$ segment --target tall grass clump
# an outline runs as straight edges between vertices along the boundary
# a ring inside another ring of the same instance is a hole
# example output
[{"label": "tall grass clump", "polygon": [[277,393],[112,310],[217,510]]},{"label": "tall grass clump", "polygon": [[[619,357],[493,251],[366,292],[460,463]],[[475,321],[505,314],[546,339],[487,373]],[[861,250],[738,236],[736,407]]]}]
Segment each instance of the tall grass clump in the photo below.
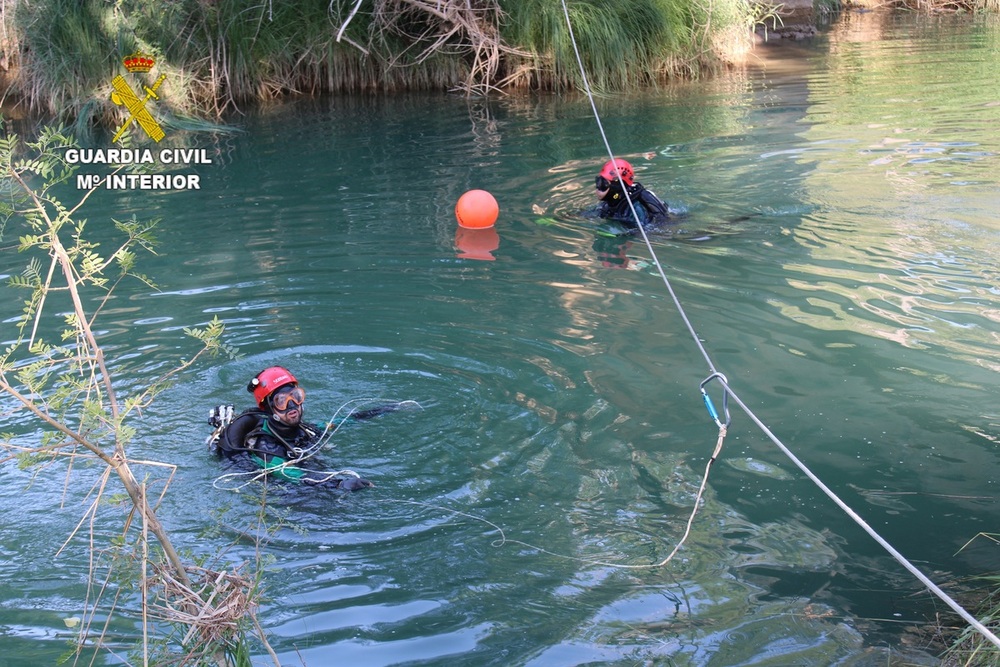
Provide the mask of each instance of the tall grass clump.
[{"label": "tall grass clump", "polygon": [[[252,100],[266,100],[282,95],[363,86],[374,77],[373,67],[362,65],[359,50],[335,40],[335,26],[328,11],[330,2],[311,0],[296,2],[247,2],[239,0],[220,0],[216,2],[181,0],[160,5],[132,0],[127,3],[134,30],[143,41],[154,45],[166,61],[178,69],[185,81],[185,93],[191,103],[208,115],[218,116]],[[326,67],[336,61],[339,67]]]},{"label": "tall grass clump", "polygon": [[[4,0],[0,34],[8,36],[1,45],[4,49],[0,63],[7,68],[0,74],[8,86],[1,103],[8,107],[19,107],[22,114],[57,122],[68,127],[79,140],[91,142],[94,129],[116,127],[123,122],[128,112],[111,101],[111,82],[115,76],[124,73],[122,59],[139,51],[157,58],[156,70],[169,74],[152,111],[164,125],[182,127],[185,117],[203,115],[191,95],[184,71],[159,59],[161,51],[157,45],[141,39],[132,14],[124,2],[110,3],[99,0]],[[165,4],[163,11],[169,10],[171,4]]]},{"label": "tall grass clump", "polygon": [[[745,47],[749,46],[750,29],[756,18],[756,7],[745,0],[722,0],[702,3],[697,0],[637,0],[627,3],[608,3],[601,0],[571,0],[567,5],[574,36],[591,84],[600,90],[620,90],[651,84],[678,75],[688,76],[719,67],[725,60],[713,48],[720,39],[732,40],[741,36]],[[507,73],[513,82],[528,86],[560,89],[580,85],[580,76],[561,0],[502,0],[508,18],[503,32],[511,43],[533,54],[530,63]]]},{"label": "tall grass clump", "polygon": [[110,105],[109,95],[102,94],[110,90],[109,85],[119,51],[119,41],[112,15],[103,9],[100,3],[74,0],[45,0],[36,4],[15,0],[4,3],[3,33],[18,36],[6,46],[15,52],[4,55],[8,65],[7,79],[10,86],[5,101],[23,103],[28,112],[63,119],[66,110],[75,110],[74,118],[86,107],[95,107],[102,98]]},{"label": "tall grass clump", "polygon": [[370,87],[379,80],[378,68],[366,63],[363,51],[335,40],[337,24],[328,0],[303,0],[299,2],[224,0],[205,2],[198,0],[120,0],[114,3],[97,0],[3,0],[1,34],[12,35],[2,43],[8,89],[4,103],[20,105],[26,113],[74,124],[79,137],[88,125],[121,123],[124,113],[110,101],[111,79],[124,72],[121,59],[139,50],[156,58],[156,71],[167,75],[155,111],[162,116],[217,118],[236,104],[296,92]]}]

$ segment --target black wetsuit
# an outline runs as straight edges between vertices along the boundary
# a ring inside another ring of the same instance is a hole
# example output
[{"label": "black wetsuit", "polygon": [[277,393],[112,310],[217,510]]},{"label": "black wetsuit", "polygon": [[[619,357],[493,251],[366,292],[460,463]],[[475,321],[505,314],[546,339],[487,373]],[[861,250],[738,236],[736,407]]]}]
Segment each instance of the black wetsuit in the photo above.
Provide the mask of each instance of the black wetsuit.
[{"label": "black wetsuit", "polygon": [[[278,478],[312,484],[322,484],[350,490],[374,486],[370,481],[355,477],[332,478],[327,474],[299,466],[317,444],[324,429],[307,422],[291,425],[284,424],[276,419],[273,414],[259,409],[250,409],[240,415],[221,431],[214,443],[218,453],[229,456],[247,453],[254,464]],[[395,409],[394,405],[353,414],[352,419],[363,419]]]},{"label": "black wetsuit", "polygon": [[628,198],[626,198],[620,182],[615,180],[610,186],[609,191],[597,206],[597,214],[600,218],[614,220],[623,223],[628,229],[637,229],[637,225],[628,201],[630,198],[640,222],[644,227],[661,225],[669,220],[668,207],[654,194],[638,183],[628,186]]}]

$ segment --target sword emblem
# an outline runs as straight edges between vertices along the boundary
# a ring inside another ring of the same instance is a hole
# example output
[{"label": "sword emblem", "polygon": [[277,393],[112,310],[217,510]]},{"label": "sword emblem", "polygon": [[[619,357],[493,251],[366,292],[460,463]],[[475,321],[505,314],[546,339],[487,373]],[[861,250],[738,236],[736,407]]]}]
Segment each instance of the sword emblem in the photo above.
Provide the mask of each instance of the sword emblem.
[{"label": "sword emblem", "polygon": [[165,135],[164,131],[146,108],[145,104],[151,99],[159,100],[156,91],[167,76],[162,73],[152,87],[143,86],[146,92],[145,98],[140,99],[121,75],[115,76],[112,82],[113,91],[110,98],[116,105],[123,106],[129,111],[129,116],[113,137],[112,143],[116,142],[133,121],[137,122],[151,139],[158,143]]}]

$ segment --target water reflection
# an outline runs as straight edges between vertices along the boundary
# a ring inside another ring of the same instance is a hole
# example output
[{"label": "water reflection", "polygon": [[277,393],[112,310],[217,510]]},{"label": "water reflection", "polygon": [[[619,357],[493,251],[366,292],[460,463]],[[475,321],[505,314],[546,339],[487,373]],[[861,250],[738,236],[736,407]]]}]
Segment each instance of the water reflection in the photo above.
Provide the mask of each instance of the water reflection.
[{"label": "water reflection", "polygon": [[492,261],[496,259],[494,252],[500,247],[500,238],[495,226],[484,229],[473,229],[457,226],[455,236],[455,245],[460,252],[456,256],[461,259],[470,259]]}]

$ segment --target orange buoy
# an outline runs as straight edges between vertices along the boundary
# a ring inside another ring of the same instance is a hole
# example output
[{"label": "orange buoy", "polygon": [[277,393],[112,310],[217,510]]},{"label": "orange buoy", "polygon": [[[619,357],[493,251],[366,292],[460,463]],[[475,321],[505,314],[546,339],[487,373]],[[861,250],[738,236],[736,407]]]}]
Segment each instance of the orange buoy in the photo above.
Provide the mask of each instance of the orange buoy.
[{"label": "orange buoy", "polygon": [[499,214],[498,202],[488,191],[476,189],[465,192],[459,199],[454,210],[459,226],[469,229],[486,229],[494,226]]}]

